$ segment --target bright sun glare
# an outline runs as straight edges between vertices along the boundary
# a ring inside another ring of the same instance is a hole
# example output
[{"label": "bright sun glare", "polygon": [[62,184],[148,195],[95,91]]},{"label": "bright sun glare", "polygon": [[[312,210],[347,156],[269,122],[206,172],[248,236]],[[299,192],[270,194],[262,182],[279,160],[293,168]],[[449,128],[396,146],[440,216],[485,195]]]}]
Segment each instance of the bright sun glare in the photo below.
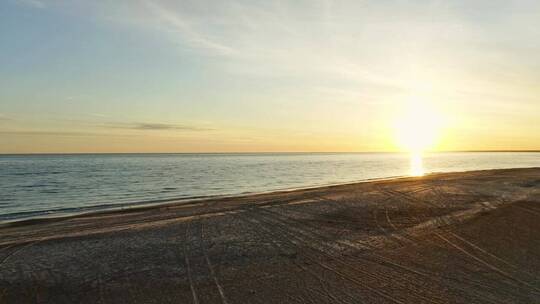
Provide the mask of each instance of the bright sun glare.
[{"label": "bright sun glare", "polygon": [[438,136],[440,120],[438,113],[427,105],[422,103],[411,103],[400,115],[397,120],[395,128],[396,132],[397,143],[401,150],[408,151],[412,153],[419,153],[432,148],[435,144]]},{"label": "bright sun glare", "polygon": [[396,120],[395,129],[396,142],[400,150],[410,152],[410,174],[413,176],[420,176],[424,174],[422,158],[422,153],[427,150],[432,149],[435,145],[438,139],[441,120],[440,114],[426,103],[418,102],[410,102],[407,106],[399,115]]}]

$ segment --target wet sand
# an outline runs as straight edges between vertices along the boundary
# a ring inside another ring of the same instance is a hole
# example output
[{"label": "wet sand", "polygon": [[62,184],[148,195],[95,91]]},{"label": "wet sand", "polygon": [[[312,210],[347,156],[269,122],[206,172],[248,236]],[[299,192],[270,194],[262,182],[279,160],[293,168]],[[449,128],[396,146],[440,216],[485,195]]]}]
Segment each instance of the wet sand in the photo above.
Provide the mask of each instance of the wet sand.
[{"label": "wet sand", "polygon": [[540,168],[439,174],[416,178],[406,178],[231,198],[213,199],[189,203],[177,202],[162,206],[83,215],[67,218],[30,221],[0,226],[0,303],[540,303]]}]

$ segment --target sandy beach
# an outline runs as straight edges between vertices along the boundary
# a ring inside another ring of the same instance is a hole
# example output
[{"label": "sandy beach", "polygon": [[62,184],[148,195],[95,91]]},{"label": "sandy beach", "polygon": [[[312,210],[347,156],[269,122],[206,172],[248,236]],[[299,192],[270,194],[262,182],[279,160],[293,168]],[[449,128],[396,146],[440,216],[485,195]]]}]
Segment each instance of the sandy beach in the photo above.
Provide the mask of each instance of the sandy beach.
[{"label": "sandy beach", "polygon": [[448,173],[229,198],[210,199],[193,202],[173,202],[165,205],[66,217],[25,221],[0,225],[0,303],[538,303],[540,299],[540,168]]}]

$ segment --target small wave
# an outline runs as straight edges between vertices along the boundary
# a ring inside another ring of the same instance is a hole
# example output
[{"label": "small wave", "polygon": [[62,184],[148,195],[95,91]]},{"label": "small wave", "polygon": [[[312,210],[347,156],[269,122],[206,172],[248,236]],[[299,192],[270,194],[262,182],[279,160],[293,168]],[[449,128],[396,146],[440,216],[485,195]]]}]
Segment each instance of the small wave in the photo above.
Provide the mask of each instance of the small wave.
[{"label": "small wave", "polygon": [[7,175],[17,176],[21,176],[32,175],[36,173],[30,172],[20,172],[16,173],[11,173]]},{"label": "small wave", "polygon": [[64,171],[40,171],[38,172],[18,172],[8,173],[8,175],[17,176],[21,176],[38,175],[54,175],[66,173],[68,172]]},{"label": "small wave", "polygon": [[26,188],[37,188],[46,187],[50,185],[44,184],[35,184],[31,185],[23,185],[19,187]]},{"label": "small wave", "polygon": [[53,194],[59,193],[59,191],[55,190],[41,190],[40,193],[44,193]]}]

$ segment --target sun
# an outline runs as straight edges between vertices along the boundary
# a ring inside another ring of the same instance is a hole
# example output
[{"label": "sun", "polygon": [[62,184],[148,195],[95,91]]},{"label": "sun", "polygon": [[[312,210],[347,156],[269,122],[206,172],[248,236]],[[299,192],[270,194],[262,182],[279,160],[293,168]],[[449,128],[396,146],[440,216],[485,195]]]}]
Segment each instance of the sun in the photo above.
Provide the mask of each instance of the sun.
[{"label": "sun", "polygon": [[411,153],[421,153],[427,150],[433,149],[438,140],[441,123],[441,114],[426,102],[410,102],[398,115],[395,122],[395,130],[396,144],[401,151],[407,151]]},{"label": "sun", "polygon": [[395,119],[395,135],[396,143],[399,149],[410,153],[410,176],[420,176],[424,175],[425,171],[423,164],[423,151],[432,150],[440,139],[440,132],[443,120],[443,116],[428,102],[421,102],[417,99],[407,103],[407,104],[398,114]]}]

